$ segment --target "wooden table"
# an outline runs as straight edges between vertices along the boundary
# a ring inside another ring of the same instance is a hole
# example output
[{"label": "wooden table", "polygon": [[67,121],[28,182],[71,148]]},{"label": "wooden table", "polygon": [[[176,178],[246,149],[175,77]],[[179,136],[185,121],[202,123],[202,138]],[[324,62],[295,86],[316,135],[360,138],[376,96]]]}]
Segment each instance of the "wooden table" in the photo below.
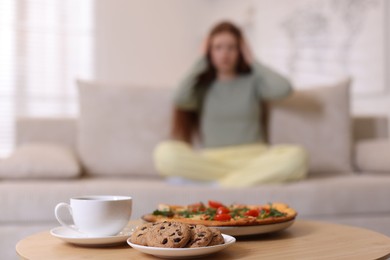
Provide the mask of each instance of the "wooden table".
[{"label": "wooden table", "polygon": [[[286,230],[278,233],[251,237],[242,238],[238,237],[237,243],[226,249],[209,257],[209,259],[302,259],[386,259],[390,254],[390,238],[379,233],[361,228],[318,222],[298,220],[293,226]],[[28,237],[20,241],[16,246],[16,250],[19,256],[23,259],[144,259],[156,259],[156,258],[139,252],[126,245],[114,247],[100,248],[89,248],[76,246],[68,244],[57,238],[51,236],[48,231],[45,231]],[[131,224],[136,224],[133,220]]]}]

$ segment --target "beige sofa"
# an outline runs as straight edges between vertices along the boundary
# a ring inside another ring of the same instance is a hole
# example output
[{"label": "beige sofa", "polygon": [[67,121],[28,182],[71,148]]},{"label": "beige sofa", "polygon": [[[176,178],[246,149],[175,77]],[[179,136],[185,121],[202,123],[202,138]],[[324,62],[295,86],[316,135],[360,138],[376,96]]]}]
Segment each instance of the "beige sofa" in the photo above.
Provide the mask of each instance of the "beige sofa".
[{"label": "beige sofa", "polygon": [[[139,218],[142,214],[152,211],[158,203],[187,203],[212,199],[225,202],[264,203],[275,201],[286,202],[297,210],[301,219],[315,219],[366,227],[390,235],[390,147],[386,117],[366,117],[350,118],[348,83],[344,82],[335,86],[297,92],[294,96],[285,101],[273,103],[271,107],[269,139],[274,144],[286,142],[299,143],[305,146],[311,154],[310,173],[307,180],[292,183],[267,185],[242,189],[224,189],[209,185],[193,184],[173,184],[161,179],[153,169],[151,152],[155,144],[167,137],[171,93],[170,89],[131,88],[126,86],[108,87],[97,84],[80,83],[80,118],[20,118],[17,123],[17,148],[11,157],[0,162],[0,259],[15,258],[14,247],[19,239],[34,232],[57,226],[53,211],[56,204],[81,194],[108,194],[129,195],[134,198],[133,218]],[[57,153],[55,149],[51,155],[50,144],[67,152]],[[72,160],[83,169],[73,167]]]}]

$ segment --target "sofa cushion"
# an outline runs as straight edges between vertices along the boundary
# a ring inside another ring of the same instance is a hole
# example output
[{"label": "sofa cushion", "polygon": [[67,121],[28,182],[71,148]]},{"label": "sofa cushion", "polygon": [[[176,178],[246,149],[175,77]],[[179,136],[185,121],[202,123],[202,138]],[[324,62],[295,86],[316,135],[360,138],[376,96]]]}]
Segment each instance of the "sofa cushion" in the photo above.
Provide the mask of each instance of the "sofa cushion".
[{"label": "sofa cushion", "polygon": [[361,141],[356,144],[356,150],[355,163],[357,167],[360,171],[367,172],[372,172],[385,173],[390,174],[390,139],[376,139],[374,140],[369,140]]},{"label": "sofa cushion", "polygon": [[278,144],[285,143],[302,145],[308,152],[310,157],[309,166],[310,173],[331,172],[350,172],[351,168],[351,124],[350,113],[349,90],[350,80],[346,80],[332,86],[318,87],[312,89],[296,91],[291,97],[271,104],[269,128],[270,142],[273,144]]},{"label": "sofa cushion", "polygon": [[100,176],[127,176],[134,175],[153,176],[157,175],[153,166],[152,151],[158,142],[168,137],[171,100],[171,91],[161,88],[143,88],[127,86],[79,82],[80,112],[78,150],[82,163],[89,175]]},{"label": "sofa cushion", "polygon": [[50,143],[31,143],[29,144],[25,144],[17,148],[11,156],[5,159],[0,161],[0,178],[5,179],[22,179],[26,178],[30,179],[43,178],[72,178],[80,176],[80,167],[75,155],[67,146]]}]

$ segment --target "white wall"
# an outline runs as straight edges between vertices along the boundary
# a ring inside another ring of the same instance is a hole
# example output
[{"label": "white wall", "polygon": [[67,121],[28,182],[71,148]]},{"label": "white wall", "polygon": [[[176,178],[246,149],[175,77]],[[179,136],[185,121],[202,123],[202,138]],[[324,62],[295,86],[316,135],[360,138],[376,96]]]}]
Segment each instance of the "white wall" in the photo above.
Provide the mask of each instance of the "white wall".
[{"label": "white wall", "polygon": [[[241,25],[246,33],[250,36],[249,39],[252,44],[253,49],[258,58],[267,60],[267,55],[264,55],[267,46],[263,46],[262,42],[262,37],[264,37],[265,28],[270,24],[275,17],[275,12],[279,12],[286,7],[281,8],[276,5],[281,4],[286,5],[290,3],[292,8],[297,2],[282,1],[280,0],[273,3],[272,7],[266,3],[270,0],[244,0],[240,1],[230,0],[216,0],[210,2],[209,5],[212,9],[212,14],[205,23],[206,27],[222,19],[229,19],[234,21]],[[379,114],[380,115],[387,114],[390,118],[390,77],[387,75],[390,74],[390,46],[387,49],[387,71],[385,71],[387,79],[385,79],[387,83],[385,90],[379,93],[368,94],[352,95],[352,110],[354,114],[365,115]],[[265,35],[273,38],[272,43],[282,51],[286,44],[284,39],[276,33]],[[390,4],[386,3],[387,23],[387,45],[390,45]],[[275,54],[271,63],[277,66],[284,61],[278,61]],[[362,65],[364,70],[364,66],[372,66],[373,64]],[[278,66],[283,73],[283,66]],[[380,44],[371,48],[379,48]],[[369,88],[378,86],[366,86]]]},{"label": "white wall", "polygon": [[[386,80],[387,84],[386,89],[383,93],[378,95],[374,95],[358,96],[353,99],[353,110],[355,114],[386,114],[390,119],[390,2],[387,0],[383,0],[386,4],[386,23],[387,21],[386,36],[385,34],[386,39],[387,49],[385,67],[386,65]],[[373,45],[372,48],[376,48]],[[371,66],[368,63],[367,66]]]},{"label": "white wall", "polygon": [[205,14],[205,5],[203,0],[166,0],[162,1],[150,0],[97,0],[96,5],[96,43],[95,50],[96,56],[95,79],[104,81],[132,83],[141,85],[160,86],[171,86],[177,82],[198,54],[198,47],[201,37],[199,31],[199,22]]},{"label": "white wall", "polygon": [[[256,30],[267,25],[272,16],[273,10],[268,10],[266,4],[268,0],[174,0],[157,1],[153,0],[97,0],[96,4],[96,61],[95,76],[97,80],[124,82],[163,87],[170,87],[174,86],[199,53],[199,45],[203,37],[214,23],[222,19],[230,19],[243,26],[248,35],[255,53],[261,56],[262,50],[262,42]],[[387,91],[380,94],[368,95],[354,95],[352,102],[352,109],[354,114],[386,114],[390,116],[390,79],[388,78]],[[250,26],[254,21],[256,24],[255,28]],[[390,4],[387,4],[388,11],[390,15]],[[388,26],[388,35],[390,35],[390,26]],[[390,74],[390,66],[387,66],[388,71]],[[253,5],[257,11],[253,12]]]}]

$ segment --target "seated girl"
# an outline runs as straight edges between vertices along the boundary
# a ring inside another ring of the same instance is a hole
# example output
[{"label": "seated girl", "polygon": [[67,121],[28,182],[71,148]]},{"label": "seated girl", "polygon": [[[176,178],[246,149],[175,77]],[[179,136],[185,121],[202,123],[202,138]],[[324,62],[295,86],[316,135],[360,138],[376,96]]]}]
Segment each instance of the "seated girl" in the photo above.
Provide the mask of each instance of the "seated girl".
[{"label": "seated girl", "polygon": [[[254,60],[239,28],[230,22],[222,22],[212,29],[206,41],[203,55],[199,59],[177,88],[174,98],[174,113],[172,129],[173,140],[164,141],[155,148],[154,157],[156,169],[164,176],[170,177],[174,176],[197,181],[217,182],[222,187],[245,187],[268,183],[280,183],[299,180],[305,178],[307,171],[307,154],[302,147],[295,145],[281,145],[271,146],[266,143],[264,129],[261,124],[263,102],[287,97],[293,90],[288,80],[274,71]],[[194,143],[200,144],[201,149],[194,149]]]}]

